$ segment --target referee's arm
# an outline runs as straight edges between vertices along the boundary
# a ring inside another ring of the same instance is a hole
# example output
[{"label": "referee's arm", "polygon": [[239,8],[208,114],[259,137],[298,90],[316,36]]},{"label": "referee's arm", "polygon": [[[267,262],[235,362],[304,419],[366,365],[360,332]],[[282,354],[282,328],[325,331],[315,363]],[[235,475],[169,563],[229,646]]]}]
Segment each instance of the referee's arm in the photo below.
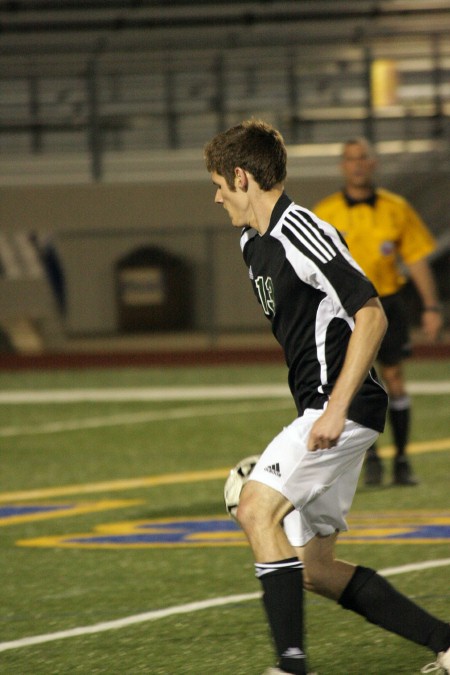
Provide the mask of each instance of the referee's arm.
[{"label": "referee's arm", "polygon": [[438,298],[438,294],[434,277],[430,266],[426,258],[423,258],[411,264],[407,265],[410,277],[416,288],[422,301],[422,328],[426,337],[432,341],[436,341],[443,326],[443,321],[441,307]]}]

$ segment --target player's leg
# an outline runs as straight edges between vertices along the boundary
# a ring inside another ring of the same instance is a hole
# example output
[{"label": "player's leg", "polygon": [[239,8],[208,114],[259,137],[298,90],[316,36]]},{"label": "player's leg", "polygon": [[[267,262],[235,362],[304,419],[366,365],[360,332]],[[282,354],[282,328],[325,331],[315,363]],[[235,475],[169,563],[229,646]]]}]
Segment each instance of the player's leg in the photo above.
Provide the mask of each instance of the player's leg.
[{"label": "player's leg", "polygon": [[[286,484],[295,473],[291,488],[296,500],[305,504],[314,499],[317,487],[315,459],[307,449],[307,440],[312,424],[323,412],[319,410],[308,411],[281,432],[269,445],[262,454],[241,494],[237,514],[237,518],[245,532],[251,546],[255,560],[255,570],[263,588],[263,599],[282,671],[290,673],[306,673],[303,618],[303,566],[286,534],[283,524],[294,516],[292,499],[285,491]],[[301,544],[313,537],[314,533],[307,529],[301,536]],[[320,452],[315,456],[320,460]]]},{"label": "player's leg", "polygon": [[263,563],[266,558],[274,559],[278,557],[291,557],[296,554],[285,534],[282,525],[283,520],[293,507],[285,497],[273,488],[254,480],[250,479],[242,491],[237,512],[237,518],[249,541],[256,563]]},{"label": "player's leg", "polygon": [[[380,299],[388,319],[388,328],[382,342],[378,355],[381,376],[386,387],[389,397],[389,407],[388,412],[395,448],[395,455],[393,463],[393,482],[397,485],[415,485],[418,481],[413,476],[410,464],[406,454],[409,437],[411,410],[411,403],[406,391],[402,363],[411,353],[409,339],[408,322],[403,301],[399,293]],[[370,485],[378,485],[382,483],[383,467],[375,446],[367,451],[365,467],[365,484]]]},{"label": "player's leg", "polygon": [[407,597],[396,590],[387,580],[372,569],[335,559],[334,551],[336,536],[329,537],[316,537],[305,546],[298,549],[297,553],[304,564],[304,577],[305,589],[337,601],[343,608],[351,610],[361,615],[368,621],[420,645],[426,646],[437,654],[450,648],[450,626],[427,612]]},{"label": "player's leg", "polygon": [[237,513],[237,518],[245,533],[252,549],[255,560],[255,572],[262,585],[263,591],[263,601],[274,641],[278,659],[278,665],[282,672],[303,675],[307,673],[306,658],[304,645],[303,590],[302,564],[296,554],[295,550],[289,542],[282,527],[283,518],[293,508],[286,498],[274,489],[251,479],[243,488]]},{"label": "player's leg", "polygon": [[387,580],[372,569],[361,566],[357,566],[350,581],[342,593],[338,601],[343,608],[356,612],[362,616],[368,621],[415,643],[429,648],[436,654],[443,652],[450,648],[450,625],[435,617],[394,588]]},{"label": "player's leg", "polygon": [[388,412],[395,449],[395,453],[393,471],[393,483],[399,485],[416,485],[418,481],[413,475],[409,462],[406,456],[406,451],[409,438],[411,413],[411,402],[406,390],[402,362],[394,364],[381,364],[381,375],[386,387],[389,397],[389,405]]},{"label": "player's leg", "polygon": [[303,578],[305,590],[312,592],[333,600],[337,601],[350,581],[355,571],[355,565],[335,558],[335,544],[337,537],[337,533],[325,537],[317,535],[304,546],[295,549],[298,556],[302,561],[304,566]]},{"label": "player's leg", "polygon": [[[300,510],[289,514],[285,520],[285,529],[291,542],[304,566],[303,578],[307,589],[336,601],[343,607],[362,615],[368,621],[414,642],[429,648],[435,653],[445,653],[450,647],[450,626],[430,614],[398,591],[383,577],[374,570],[335,559],[336,530],[346,530],[345,514],[349,512],[355,491],[364,451],[374,440],[374,433],[349,421],[335,449],[326,450],[316,457],[307,456],[303,470],[307,472],[311,462],[317,465],[316,482],[323,478],[326,488]],[[319,534],[302,542],[306,531],[315,530]],[[334,532],[326,536],[324,524],[334,524]]]},{"label": "player's leg", "polygon": [[374,444],[367,450],[364,468],[364,481],[366,486],[378,486],[382,484],[384,471],[383,465],[377,451],[377,446]]},{"label": "player's leg", "polygon": [[[366,453],[364,465],[364,483],[368,486],[380,486],[383,481],[384,469],[382,461],[378,453],[376,443],[373,443],[368,449]],[[390,354],[390,339],[389,332],[390,328],[389,317],[389,303],[384,302],[381,298],[388,321],[388,328],[384,337],[379,351],[378,358],[385,353]]]},{"label": "player's leg", "polygon": [[[306,673],[304,652],[303,605],[303,567],[293,547],[305,545],[319,531],[324,535],[333,535],[336,530],[346,526],[343,511],[353,499],[366,448],[379,434],[348,421],[335,449],[312,452],[307,451],[307,442],[311,427],[321,414],[322,410],[307,410],[304,414],[281,432],[269,445],[261,456],[241,494],[237,517],[246,534],[254,554],[256,574],[262,582],[264,602],[277,650],[280,666],[285,673]],[[330,495],[328,517],[321,521],[321,510],[325,492]],[[344,473],[345,495],[341,495],[334,483]],[[318,509],[319,530],[314,530],[314,503]],[[289,522],[294,524],[294,540],[289,537]],[[293,512],[293,504],[300,510]]]}]

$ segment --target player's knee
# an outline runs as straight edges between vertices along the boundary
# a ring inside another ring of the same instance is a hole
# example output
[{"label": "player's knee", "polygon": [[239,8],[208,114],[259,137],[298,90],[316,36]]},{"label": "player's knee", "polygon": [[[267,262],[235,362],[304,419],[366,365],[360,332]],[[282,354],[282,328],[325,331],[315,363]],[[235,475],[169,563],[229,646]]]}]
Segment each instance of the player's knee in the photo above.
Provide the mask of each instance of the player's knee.
[{"label": "player's knee", "polygon": [[319,587],[318,582],[319,578],[317,574],[313,574],[306,566],[303,571],[303,586],[306,591],[314,593],[319,593]]},{"label": "player's knee", "polygon": [[329,581],[331,572],[330,567],[325,563],[320,563],[316,561],[312,566],[305,565],[303,572],[303,586],[305,590],[326,597],[330,597]]},{"label": "player's knee", "polygon": [[395,365],[393,366],[383,366],[381,370],[382,377],[390,396],[400,397],[406,394],[405,383],[401,365]]},{"label": "player's knee", "polygon": [[253,532],[257,530],[268,530],[276,522],[269,509],[265,508],[261,501],[261,498],[257,491],[256,492],[246,487],[242,492],[238,508],[237,509],[236,517],[239,523],[248,536]]},{"label": "player's knee", "polygon": [[261,525],[265,517],[258,505],[257,499],[251,498],[246,498],[243,493],[237,510],[236,517],[239,523],[245,532],[250,532]]}]

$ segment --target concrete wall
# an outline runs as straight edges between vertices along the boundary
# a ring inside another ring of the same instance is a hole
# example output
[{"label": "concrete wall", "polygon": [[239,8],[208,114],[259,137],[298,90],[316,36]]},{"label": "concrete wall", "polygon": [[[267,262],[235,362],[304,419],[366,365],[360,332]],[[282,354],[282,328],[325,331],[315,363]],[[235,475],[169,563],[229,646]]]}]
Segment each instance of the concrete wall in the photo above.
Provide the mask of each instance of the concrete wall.
[{"label": "concrete wall", "polygon": [[[68,308],[65,322],[67,333],[81,335],[114,333],[117,329],[117,297],[115,265],[120,258],[141,245],[155,245],[183,257],[191,265],[193,280],[193,328],[215,330],[250,330],[266,326],[266,321],[255,301],[239,251],[239,231],[233,229],[224,210],[213,203],[214,189],[206,174],[203,180],[161,181],[157,182],[27,186],[17,185],[0,187],[0,228],[5,231],[34,231],[51,233],[61,257],[67,281]],[[423,174],[386,176],[383,184],[410,197],[437,233],[448,232],[447,210],[450,178],[441,172],[435,175]],[[287,184],[287,193],[308,208],[319,199],[340,186],[340,177],[336,174],[294,177]]]}]

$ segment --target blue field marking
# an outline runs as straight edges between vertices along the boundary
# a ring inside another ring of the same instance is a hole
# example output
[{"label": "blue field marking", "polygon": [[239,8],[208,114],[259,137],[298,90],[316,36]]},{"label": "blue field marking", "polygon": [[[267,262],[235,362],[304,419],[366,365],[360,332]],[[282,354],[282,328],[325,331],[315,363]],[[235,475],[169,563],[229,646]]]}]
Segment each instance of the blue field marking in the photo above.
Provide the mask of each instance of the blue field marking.
[{"label": "blue field marking", "polygon": [[55,512],[59,512],[66,510],[73,509],[75,505],[71,504],[56,504],[52,505],[48,504],[43,505],[30,504],[26,505],[10,505],[0,506],[0,521],[22,517],[26,518],[27,516],[44,515]]},{"label": "blue field marking", "polygon": [[142,500],[130,499],[100,499],[102,500],[84,501],[77,501],[66,503],[53,503],[38,504],[34,503],[22,504],[8,504],[0,505],[0,526],[13,525],[33,521],[66,516],[73,516],[112,509],[124,508],[135,505],[142,504]]},{"label": "blue field marking", "polygon": [[[122,545],[175,545],[179,544],[192,545],[226,545],[235,544],[237,538],[240,545],[243,534],[236,523],[227,518],[207,518],[203,519],[192,519],[158,522],[147,522],[136,524],[131,523],[131,532],[94,536],[88,537],[89,543],[110,543]],[[68,543],[85,543],[85,536],[80,539],[76,537],[68,539]]]},{"label": "blue field marking", "polygon": [[[16,543],[22,546],[77,548],[153,548],[227,546],[247,546],[246,538],[237,523],[226,516],[210,517],[180,518],[123,522],[100,525],[91,533],[60,535],[21,540]],[[347,544],[403,544],[450,543],[450,512],[407,512],[388,512],[380,514],[355,514],[350,521],[350,531],[341,534],[340,541]]]}]

